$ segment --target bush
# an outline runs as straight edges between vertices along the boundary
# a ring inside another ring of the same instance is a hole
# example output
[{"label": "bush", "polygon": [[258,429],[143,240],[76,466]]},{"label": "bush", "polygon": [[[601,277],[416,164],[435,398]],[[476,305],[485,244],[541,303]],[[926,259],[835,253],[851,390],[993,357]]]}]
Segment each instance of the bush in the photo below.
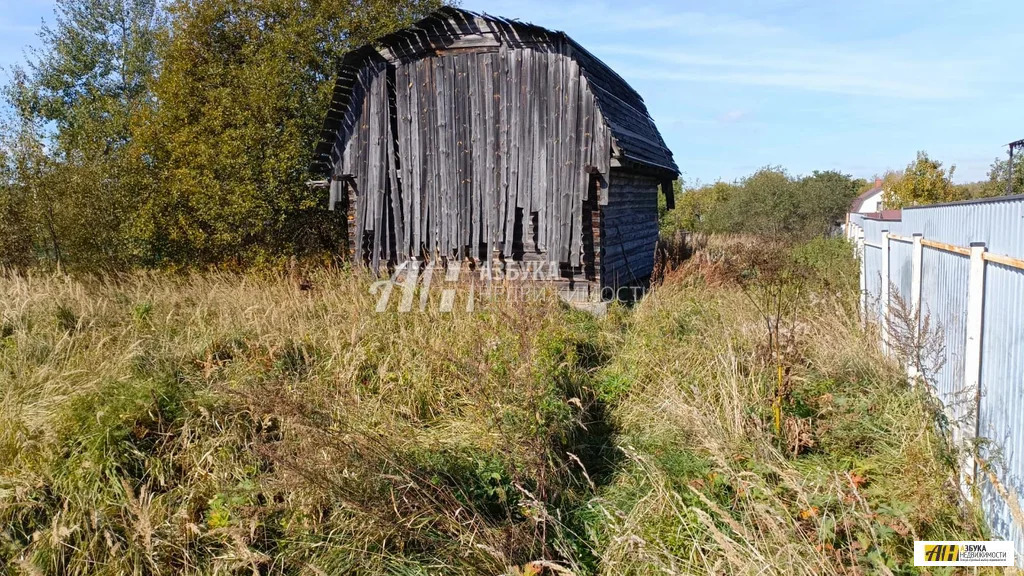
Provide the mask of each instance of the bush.
[{"label": "bush", "polygon": [[699,233],[736,234],[753,234],[774,237],[786,237],[804,240],[832,233],[844,219],[857,192],[857,182],[847,175],[832,171],[815,171],[812,175],[795,178],[779,167],[766,167],[735,183],[717,183],[679,191],[676,210],[664,214],[661,221],[662,235],[670,235],[677,229]]}]

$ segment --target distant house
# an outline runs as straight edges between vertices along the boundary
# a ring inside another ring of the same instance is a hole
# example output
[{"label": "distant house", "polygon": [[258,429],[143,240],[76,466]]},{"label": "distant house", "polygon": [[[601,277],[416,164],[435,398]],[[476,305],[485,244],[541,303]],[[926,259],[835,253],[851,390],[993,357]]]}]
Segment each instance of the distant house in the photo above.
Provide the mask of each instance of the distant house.
[{"label": "distant house", "polygon": [[844,235],[852,241],[856,240],[858,234],[864,234],[861,228],[857,223],[861,220],[851,217],[855,214],[861,214],[864,218],[872,220],[901,220],[901,211],[897,209],[886,211],[883,200],[884,191],[882,179],[876,178],[874,186],[857,197],[852,203],[843,228]]},{"label": "distant house", "polygon": [[454,262],[477,269],[533,268],[529,277],[589,295],[608,294],[607,288],[641,284],[652,275],[658,231],[658,186],[672,208],[672,183],[680,173],[641,96],[616,73],[565,34],[524,23],[447,7],[405,29],[349,53],[343,61],[317,152],[317,167],[330,179],[331,205],[347,212],[350,230],[349,251],[353,260],[377,270],[411,261]]},{"label": "distant house", "polygon": [[852,204],[849,213],[873,213],[882,211],[882,199],[884,192],[881,178],[876,178],[874,186],[857,197]]}]

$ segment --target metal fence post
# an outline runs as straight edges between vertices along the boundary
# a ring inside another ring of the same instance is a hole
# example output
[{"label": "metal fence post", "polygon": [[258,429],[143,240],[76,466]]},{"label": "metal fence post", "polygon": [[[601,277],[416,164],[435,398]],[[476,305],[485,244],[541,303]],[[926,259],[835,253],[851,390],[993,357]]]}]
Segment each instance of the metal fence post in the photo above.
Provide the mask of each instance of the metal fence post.
[{"label": "metal fence post", "polygon": [[[920,232],[912,235],[912,266],[911,289],[911,313],[914,324],[911,328],[914,345],[920,345],[920,326],[922,290],[923,260],[923,236]],[[908,367],[908,375],[912,383],[916,383],[917,379],[920,375],[916,364],[911,363]]]},{"label": "metal fence post", "polygon": [[890,252],[890,246],[889,231],[883,228],[881,235],[881,288],[880,292],[881,296],[881,316],[880,323],[882,331],[882,337],[883,351],[888,355],[890,351],[890,319],[889,315],[890,311],[890,274],[889,270]]},{"label": "metal fence post", "polygon": [[971,444],[964,463],[963,472],[967,479],[969,486],[973,486],[977,471],[974,455],[976,447],[972,445],[980,432],[981,368],[985,281],[985,264],[984,255],[987,249],[984,242],[973,242],[971,246],[966,328],[964,375],[964,392],[974,389],[973,422],[967,420],[964,440]]},{"label": "metal fence post", "polygon": [[858,226],[856,233],[856,255],[860,260],[860,316],[862,329],[866,327],[867,319],[867,271],[865,247],[865,236],[863,228]]},{"label": "metal fence post", "polygon": [[[919,233],[915,233],[912,237],[912,268],[911,291],[911,301],[912,311],[917,315],[920,311],[921,307],[923,264],[923,235]],[[919,328],[919,323],[916,328]]]}]

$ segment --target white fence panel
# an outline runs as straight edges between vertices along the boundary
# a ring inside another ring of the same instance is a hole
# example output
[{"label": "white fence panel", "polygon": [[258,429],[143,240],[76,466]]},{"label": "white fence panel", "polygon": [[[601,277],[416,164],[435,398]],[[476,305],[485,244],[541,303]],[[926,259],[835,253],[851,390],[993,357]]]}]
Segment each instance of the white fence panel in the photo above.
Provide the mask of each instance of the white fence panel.
[{"label": "white fence panel", "polygon": [[[884,230],[905,240],[889,242],[890,305],[897,295],[910,305],[914,299],[914,234],[922,235],[920,293],[922,314],[943,333],[944,363],[934,375],[935,392],[954,421],[957,440],[979,437],[978,457],[991,464],[996,473],[998,486],[978,467],[976,478],[985,514],[995,537],[1014,539],[1019,564],[1024,564],[1024,527],[1014,522],[1012,507],[1024,501],[1024,260],[1024,196],[903,209],[899,220],[882,220],[851,214],[849,235],[852,239],[862,232],[864,240],[862,268],[866,320],[881,323],[886,292],[881,280],[886,274],[881,260]],[[969,293],[972,281],[971,245],[983,242],[986,257],[975,256],[974,285],[981,290],[976,303],[976,337],[971,337]],[[973,466],[964,471],[968,478],[976,476]]]}]

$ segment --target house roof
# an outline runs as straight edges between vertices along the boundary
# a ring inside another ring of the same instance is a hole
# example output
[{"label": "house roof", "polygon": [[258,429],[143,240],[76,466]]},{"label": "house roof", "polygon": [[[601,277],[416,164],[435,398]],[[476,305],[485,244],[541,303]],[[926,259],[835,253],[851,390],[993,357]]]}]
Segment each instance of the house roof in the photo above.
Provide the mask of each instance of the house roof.
[{"label": "house roof", "polygon": [[856,213],[860,212],[865,202],[869,199],[876,195],[883,193],[884,191],[883,187],[879,184],[861,194],[855,199],[851,205],[850,212],[852,213]]},{"label": "house roof", "polygon": [[902,218],[902,212],[899,208],[894,210],[885,210],[867,213],[863,213],[862,215],[865,219],[883,221],[900,221]]},{"label": "house roof", "polygon": [[329,171],[335,160],[334,144],[357,82],[359,70],[368,64],[383,60],[406,61],[437,53],[459,42],[459,46],[486,48],[499,45],[543,47],[564,44],[579,64],[591,87],[600,110],[607,123],[613,139],[613,152],[623,163],[633,163],[677,177],[679,171],[671,153],[655,125],[642,98],[622,77],[563,32],[549,30],[535,25],[455,8],[447,7],[438,10],[407,28],[381,38],[375,42],[347,53],[341,63],[329,110],[324,123],[313,169],[322,173]]}]

